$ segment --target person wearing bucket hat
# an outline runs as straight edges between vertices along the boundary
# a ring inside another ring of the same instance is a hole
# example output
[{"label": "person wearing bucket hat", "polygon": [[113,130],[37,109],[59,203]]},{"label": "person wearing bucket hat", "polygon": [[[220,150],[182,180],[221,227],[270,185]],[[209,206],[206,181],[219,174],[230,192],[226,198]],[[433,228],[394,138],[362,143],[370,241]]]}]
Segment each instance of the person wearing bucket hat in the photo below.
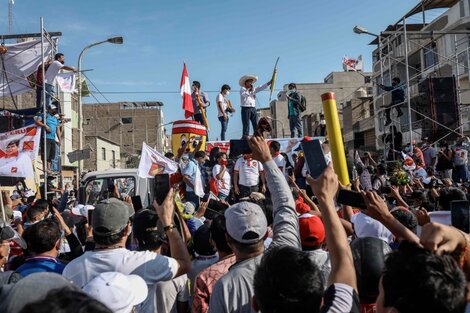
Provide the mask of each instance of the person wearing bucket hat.
[{"label": "person wearing bucket hat", "polygon": [[[96,244],[94,251],[86,251],[82,256],[71,261],[64,269],[63,276],[81,288],[101,273],[112,271],[121,273],[126,275],[133,274],[137,275],[144,279],[148,285],[154,285],[161,281],[167,281],[190,271],[191,263],[188,251],[176,227],[173,223],[174,211],[174,192],[172,188],[162,205],[158,205],[154,200],[153,207],[163,225],[163,230],[166,234],[169,244],[172,257],[167,257],[151,251],[131,251],[124,248],[131,231],[131,219],[134,214],[132,207],[126,202],[113,198],[102,201],[96,205],[92,216],[93,238]],[[155,294],[151,292],[143,304],[147,307],[149,312],[155,312]]]},{"label": "person wearing bucket hat", "polygon": [[[26,249],[27,245],[20,235],[10,226],[4,223],[5,224],[0,224],[0,269],[2,269],[9,260],[11,248],[11,244],[14,242],[20,246],[21,248]],[[21,279],[21,275],[12,271],[0,271],[0,286],[9,283],[15,282]]]},{"label": "person wearing bucket hat", "polygon": [[[223,277],[214,285],[209,305],[209,312],[252,312],[253,284],[253,277],[264,253],[264,240],[267,236],[268,229],[266,216],[261,207],[251,202],[244,201],[230,206],[224,213],[226,221],[226,236],[228,245],[235,254],[236,262]],[[299,226],[293,197],[284,175],[272,159],[268,146],[263,138],[254,136],[248,141],[252,151],[254,159],[262,163],[266,171],[266,180],[272,197],[273,207],[273,239],[269,249],[279,246],[289,246],[300,251],[300,238],[298,230]],[[244,292],[232,292],[235,290]]]},{"label": "person wearing bucket hat", "polygon": [[267,88],[272,82],[271,80],[261,86],[255,87],[253,85],[258,79],[258,77],[254,75],[245,75],[240,78],[239,83],[240,87],[241,109],[241,115],[243,127],[243,137],[248,136],[250,131],[249,122],[251,122],[252,126],[255,131],[257,124],[256,97],[257,93]]}]

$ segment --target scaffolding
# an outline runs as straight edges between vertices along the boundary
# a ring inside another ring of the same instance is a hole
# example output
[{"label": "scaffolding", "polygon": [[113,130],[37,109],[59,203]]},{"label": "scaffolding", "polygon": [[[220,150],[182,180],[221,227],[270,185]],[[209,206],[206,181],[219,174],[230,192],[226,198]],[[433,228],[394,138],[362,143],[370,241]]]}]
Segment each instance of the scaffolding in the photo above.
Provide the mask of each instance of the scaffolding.
[{"label": "scaffolding", "polygon": [[[405,76],[406,95],[405,100],[407,115],[400,119],[392,119],[392,125],[396,126],[403,133],[408,132],[408,142],[412,143],[415,136],[421,135],[418,123],[424,118],[449,131],[446,135],[434,141],[435,144],[453,134],[462,135],[465,123],[462,122],[462,112],[468,109],[462,107],[461,93],[469,90],[462,89],[461,82],[463,78],[470,78],[470,48],[469,37],[470,31],[461,26],[464,29],[458,29],[458,26],[448,30],[432,30],[430,26],[441,17],[449,12],[447,11],[429,24],[426,23],[426,10],[440,8],[451,8],[460,1],[451,0],[445,1],[441,0],[424,0],[404,16],[394,25],[389,26],[385,31],[381,32],[371,44],[377,44],[378,48],[374,54],[375,60],[373,73],[381,73],[372,77],[375,83],[385,85],[390,84],[393,77]],[[436,76],[447,65],[451,75],[455,77],[458,109],[458,127],[453,129],[424,114],[412,108],[412,100],[416,95],[420,80]],[[385,107],[391,108],[385,98],[389,92],[381,92],[377,89],[374,105],[375,119],[378,124],[379,133],[387,134],[381,118]],[[453,54],[447,55],[438,52],[436,46],[437,40],[454,44]],[[422,13],[422,24],[407,24],[408,18],[419,13]],[[426,57],[434,58],[438,61],[430,66],[422,64],[421,60],[426,61]],[[422,116],[422,119],[412,119],[413,114]],[[384,142],[384,155],[386,155],[387,146]],[[411,62],[417,55],[419,62]],[[419,69],[415,65],[422,65]]]},{"label": "scaffolding", "polygon": [[[6,40],[11,39],[17,39],[36,38],[40,37],[42,66],[41,64],[42,77],[45,78],[45,62],[46,58],[44,45],[47,40],[51,46],[53,55],[57,50],[57,37],[63,34],[59,32],[53,32],[49,33],[44,27],[44,21],[42,16],[40,19],[40,33],[16,34],[0,35],[0,39],[2,43]],[[46,132],[44,131],[42,132],[43,138],[43,150],[42,148],[43,168],[44,195],[47,199],[47,185],[48,181],[47,160],[46,137]],[[43,117],[44,123],[47,115],[46,100],[46,96],[45,79],[43,79],[42,86],[42,100],[43,106],[42,111]],[[15,75],[4,70],[0,70],[5,77]],[[10,92],[10,96],[13,100],[14,105],[16,106],[14,99],[14,95]],[[35,170],[37,167],[36,163],[34,166]],[[34,82],[34,86],[38,85]],[[30,80],[29,83],[33,83]]]}]

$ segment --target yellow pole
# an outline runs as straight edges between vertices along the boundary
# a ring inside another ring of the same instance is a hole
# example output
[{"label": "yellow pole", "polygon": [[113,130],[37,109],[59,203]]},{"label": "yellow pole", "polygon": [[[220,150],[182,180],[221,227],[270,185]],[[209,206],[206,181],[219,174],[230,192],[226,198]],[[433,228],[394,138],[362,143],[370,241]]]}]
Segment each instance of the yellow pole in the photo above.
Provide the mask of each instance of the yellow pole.
[{"label": "yellow pole", "polygon": [[344,185],[349,185],[350,183],[342,135],[337,108],[334,92],[328,92],[321,95],[327,130],[327,134],[332,157],[333,165],[335,171],[341,184]]}]

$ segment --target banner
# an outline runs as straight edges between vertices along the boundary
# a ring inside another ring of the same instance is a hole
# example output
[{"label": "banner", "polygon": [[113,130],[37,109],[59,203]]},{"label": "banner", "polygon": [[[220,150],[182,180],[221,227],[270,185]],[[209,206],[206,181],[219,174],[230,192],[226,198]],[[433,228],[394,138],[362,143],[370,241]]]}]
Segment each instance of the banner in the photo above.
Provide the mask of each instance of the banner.
[{"label": "banner", "polygon": [[[301,142],[303,138],[273,138],[264,140],[269,144],[273,141],[278,141],[280,144],[280,152],[289,153],[301,151]],[[207,141],[206,144],[206,153],[210,153],[210,149],[211,150],[216,147],[220,148],[221,152],[229,153],[230,141]],[[323,142],[326,137],[310,137],[313,139],[317,139]]]},{"label": "banner", "polygon": [[58,85],[61,91],[65,93],[73,93],[75,90],[75,85],[76,77],[75,73],[71,72],[66,72],[68,73],[61,73],[57,74],[56,79]]},{"label": "banner", "polygon": [[177,163],[165,157],[165,156],[149,146],[144,142],[142,146],[142,152],[138,169],[138,173],[139,177],[146,178],[152,178],[159,174],[172,174],[178,171],[178,167]]},{"label": "banner", "polygon": [[[33,41],[28,41],[16,44],[8,44],[3,46],[7,49],[6,53],[1,55],[0,62],[0,96],[5,97],[18,95],[29,91],[35,86],[28,81],[28,76],[35,73],[40,65],[43,61],[41,58],[41,40],[35,40]],[[52,48],[48,41],[44,41],[44,48],[45,62],[52,52]]]},{"label": "banner", "polygon": [[0,134],[0,175],[5,176],[34,178],[33,162],[38,156],[40,142],[41,128],[35,126],[33,127],[26,127],[3,133]]}]

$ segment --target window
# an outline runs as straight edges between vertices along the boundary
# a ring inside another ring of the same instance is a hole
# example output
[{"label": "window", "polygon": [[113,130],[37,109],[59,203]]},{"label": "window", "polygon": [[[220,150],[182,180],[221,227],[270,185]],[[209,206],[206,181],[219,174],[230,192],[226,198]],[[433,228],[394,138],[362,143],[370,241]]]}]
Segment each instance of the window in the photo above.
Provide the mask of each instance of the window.
[{"label": "window", "polygon": [[133,120],[132,117],[122,117],[121,120],[122,124],[132,124]]},{"label": "window", "polygon": [[102,156],[102,160],[106,160],[106,149],[105,148],[101,148]]},{"label": "window", "polygon": [[116,168],[116,157],[115,152],[114,150],[110,151],[112,152],[112,167],[115,168]]},{"label": "window", "polygon": [[424,47],[424,63],[425,69],[426,69],[435,65],[438,64],[437,46],[435,42],[433,42]]}]

